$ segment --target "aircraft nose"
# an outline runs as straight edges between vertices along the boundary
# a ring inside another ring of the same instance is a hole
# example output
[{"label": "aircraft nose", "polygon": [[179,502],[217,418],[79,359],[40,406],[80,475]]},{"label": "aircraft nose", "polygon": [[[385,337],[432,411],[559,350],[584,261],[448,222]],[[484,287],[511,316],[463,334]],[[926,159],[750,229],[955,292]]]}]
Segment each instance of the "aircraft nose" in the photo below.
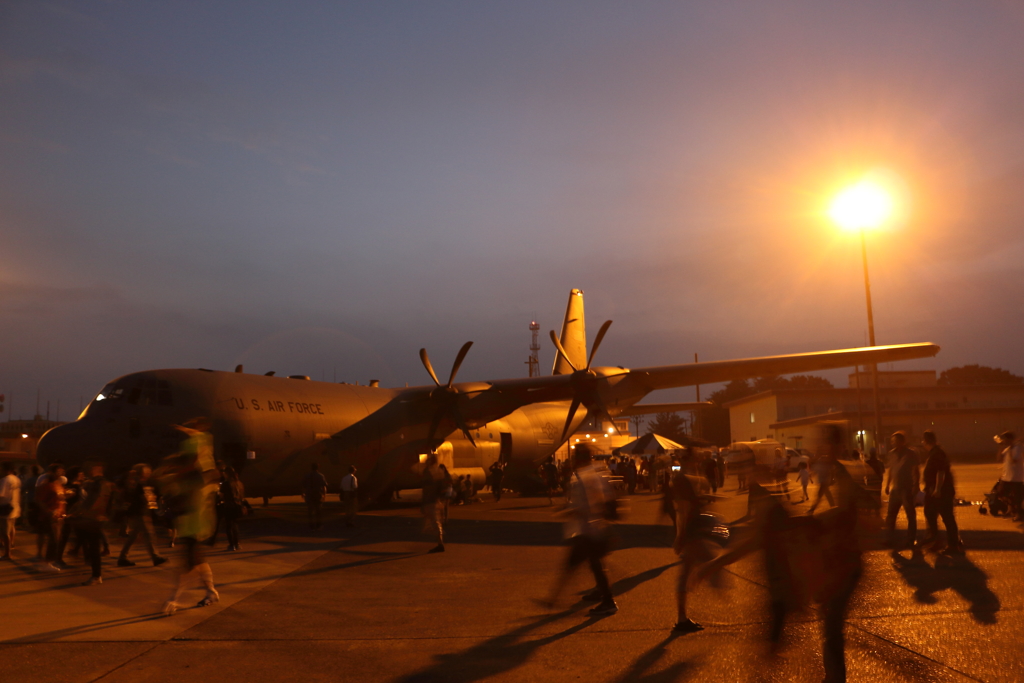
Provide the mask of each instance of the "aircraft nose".
[{"label": "aircraft nose", "polygon": [[81,464],[91,453],[89,433],[88,427],[80,422],[72,422],[49,430],[41,438],[37,446],[37,460],[44,467],[56,462],[66,465]]}]

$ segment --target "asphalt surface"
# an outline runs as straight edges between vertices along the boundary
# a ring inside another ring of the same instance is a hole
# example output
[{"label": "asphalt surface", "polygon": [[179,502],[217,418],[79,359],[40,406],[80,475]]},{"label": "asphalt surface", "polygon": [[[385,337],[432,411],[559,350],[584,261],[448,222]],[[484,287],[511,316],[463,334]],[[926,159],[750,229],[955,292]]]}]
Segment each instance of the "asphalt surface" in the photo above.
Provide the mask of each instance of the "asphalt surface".
[{"label": "asphalt surface", "polygon": [[[229,554],[221,547],[209,554],[222,602],[164,617],[158,611],[170,588],[172,572],[144,563],[142,550],[132,551],[139,567],[117,568],[106,558],[103,586],[81,587],[89,572],[78,565],[60,574],[41,573],[30,560],[35,540],[20,532],[14,562],[0,564],[0,670],[4,681],[180,681],[213,679],[275,681],[562,681],[818,681],[823,678],[820,623],[813,608],[790,617],[783,651],[770,656],[765,640],[767,588],[756,556],[729,567],[723,587],[700,586],[693,595],[689,613],[708,628],[697,634],[674,636],[676,568],[668,520],[658,520],[658,497],[641,493],[627,499],[628,517],[617,528],[618,545],[607,562],[620,612],[605,618],[591,618],[580,595],[593,585],[584,569],[554,611],[544,610],[533,601],[546,595],[564,555],[559,522],[546,498],[507,496],[497,503],[484,493],[482,502],[451,509],[447,553],[430,555],[414,501],[361,515],[355,529],[346,529],[333,511],[323,530],[311,532],[304,523],[304,506],[295,499],[276,500],[243,523],[243,551]],[[956,509],[968,551],[966,559],[871,550],[865,554],[866,571],[847,619],[847,658],[850,681],[1024,681],[1024,654],[1021,650],[1024,533],[1014,522],[980,515],[973,505]],[[956,467],[960,496],[980,500],[999,474],[994,465]],[[740,516],[746,503],[730,481],[718,511],[730,520]],[[197,602],[203,593],[197,586],[185,598]]]}]

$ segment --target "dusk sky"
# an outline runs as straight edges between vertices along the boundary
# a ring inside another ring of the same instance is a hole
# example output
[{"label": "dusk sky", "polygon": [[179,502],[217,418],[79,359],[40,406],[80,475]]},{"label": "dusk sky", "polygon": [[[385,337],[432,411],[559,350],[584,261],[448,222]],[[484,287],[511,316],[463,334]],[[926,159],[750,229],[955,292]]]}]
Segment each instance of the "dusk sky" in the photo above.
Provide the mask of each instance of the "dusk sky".
[{"label": "dusk sky", "polygon": [[[864,345],[867,325],[858,237],[833,228],[825,214],[830,198],[844,185],[874,171],[898,180],[899,220],[867,236],[878,344],[931,341],[943,346],[938,357],[898,367],[937,369],[975,362],[1024,373],[1024,8],[1016,2],[523,2],[266,3],[247,2],[0,2],[0,387],[17,417],[31,417],[38,389],[69,420],[109,379],[134,371],[170,367],[244,368],[389,385],[429,383],[416,352],[423,345],[444,377],[461,343],[475,341],[459,380],[525,376],[531,317],[546,330],[559,327],[570,287],[585,290],[589,335],[607,318],[615,320],[596,363],[640,366],[807,351]],[[688,389],[651,396],[648,400],[691,399]],[[541,366],[550,373],[553,349],[544,337]]]}]

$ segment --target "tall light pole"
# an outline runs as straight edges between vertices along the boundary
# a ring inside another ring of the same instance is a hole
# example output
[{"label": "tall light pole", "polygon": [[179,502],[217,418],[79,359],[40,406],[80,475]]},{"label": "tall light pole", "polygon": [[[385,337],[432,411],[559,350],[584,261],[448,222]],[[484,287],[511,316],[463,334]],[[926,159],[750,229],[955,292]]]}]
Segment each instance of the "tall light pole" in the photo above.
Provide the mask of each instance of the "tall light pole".
[{"label": "tall light pole", "polygon": [[[876,228],[883,224],[892,214],[893,202],[891,195],[881,186],[868,180],[864,180],[843,190],[834,199],[829,210],[830,217],[843,229],[859,231],[860,236],[866,299],[869,339],[870,346],[876,346],[866,244],[866,229]],[[881,453],[881,442],[880,437],[882,427],[879,394],[877,364],[871,364],[874,410],[875,415],[873,439],[876,447]],[[857,380],[859,385],[859,367]]]}]

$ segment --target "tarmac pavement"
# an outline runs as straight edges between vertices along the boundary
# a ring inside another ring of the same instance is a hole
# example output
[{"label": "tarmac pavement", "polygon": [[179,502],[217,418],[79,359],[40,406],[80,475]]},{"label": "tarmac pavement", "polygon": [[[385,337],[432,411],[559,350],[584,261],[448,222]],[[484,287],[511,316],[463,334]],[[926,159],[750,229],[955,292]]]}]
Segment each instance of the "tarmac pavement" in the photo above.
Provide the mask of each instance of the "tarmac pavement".
[{"label": "tarmac pavement", "polygon": [[[691,600],[690,615],[708,628],[697,634],[674,636],[676,561],[670,549],[671,526],[657,515],[658,497],[642,493],[628,498],[628,518],[617,527],[619,543],[607,562],[620,612],[613,616],[593,619],[578,596],[593,586],[585,569],[552,613],[532,601],[546,595],[564,555],[560,524],[547,499],[511,496],[451,509],[446,553],[432,555],[413,502],[361,515],[356,529],[346,529],[334,515],[318,533],[304,525],[304,506],[296,499],[278,499],[243,523],[243,551],[209,553],[221,601],[211,607],[186,609],[168,618],[158,612],[172,585],[171,563],[155,569],[134,549],[135,568],[114,568],[119,539],[110,538],[114,556],[105,560],[103,585],[81,587],[89,572],[81,565],[59,574],[40,573],[29,559],[35,539],[20,532],[14,562],[0,564],[0,667],[4,681],[174,681],[211,679],[275,681],[560,681],[818,681],[823,677],[819,620],[813,610],[791,617],[782,653],[769,657],[765,641],[767,589],[756,556],[729,567],[724,588],[698,587]],[[1014,681],[1023,679],[1021,567],[1024,535],[1014,522],[979,515],[976,506],[956,510],[968,550],[966,559],[873,550],[865,554],[866,570],[847,621],[847,658],[850,681]],[[999,474],[996,466],[956,466],[960,497],[980,499]],[[728,519],[739,517],[746,505],[730,486],[718,509]],[[189,601],[202,598],[197,579]]]}]

